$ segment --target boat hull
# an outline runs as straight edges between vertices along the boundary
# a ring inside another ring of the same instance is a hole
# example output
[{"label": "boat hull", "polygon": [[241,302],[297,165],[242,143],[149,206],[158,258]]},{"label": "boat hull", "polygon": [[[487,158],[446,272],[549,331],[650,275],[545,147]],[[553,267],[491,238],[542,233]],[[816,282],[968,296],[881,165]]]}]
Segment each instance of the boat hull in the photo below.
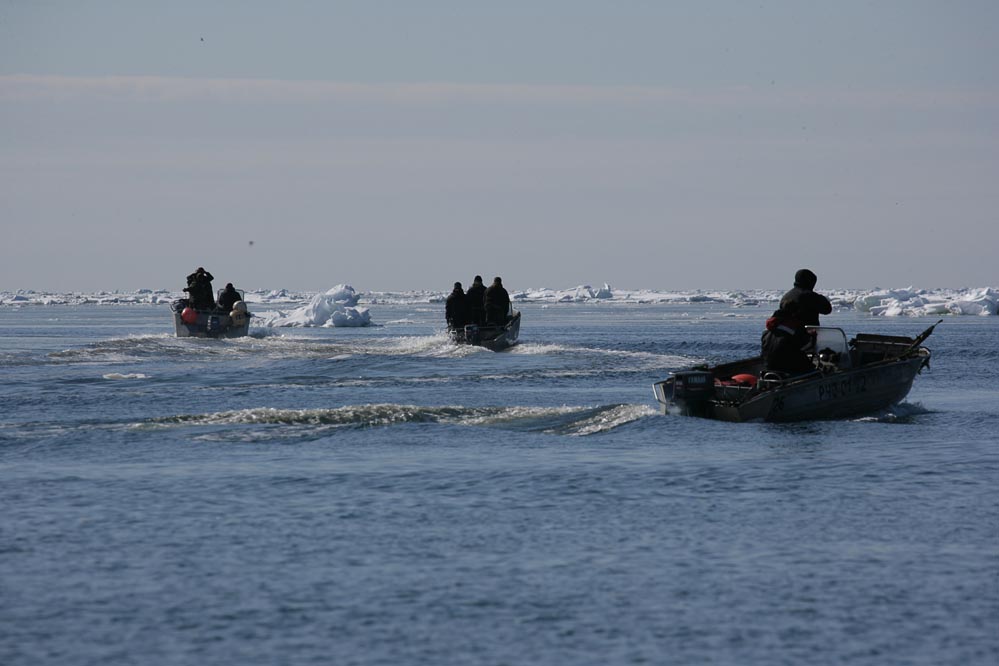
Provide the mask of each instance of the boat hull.
[{"label": "boat hull", "polygon": [[[765,372],[757,385],[720,381],[716,377],[731,376],[733,370],[743,371],[760,367],[760,358],[749,359],[708,370],[682,372],[654,385],[655,396],[664,413],[677,413],[733,422],[756,421],[780,422],[842,418],[862,415],[880,411],[900,402],[908,395],[916,376],[929,361],[930,351],[921,348],[906,357],[886,359],[851,369],[828,371],[817,370],[806,375],[769,381]],[[684,375],[702,375],[699,388],[684,386]]]},{"label": "boat hull", "polygon": [[454,340],[460,344],[466,344],[485,347],[494,351],[501,351],[518,343],[521,318],[520,312],[516,310],[504,326],[480,326],[470,325],[453,333]]},{"label": "boat hull", "polygon": [[242,323],[236,324],[229,315],[219,312],[210,312],[198,310],[196,321],[190,324],[184,323],[179,312],[173,312],[176,337],[219,338],[234,338],[247,336],[249,332],[249,313],[243,318]]},{"label": "boat hull", "polygon": [[785,384],[781,387],[765,391],[739,404],[718,404],[713,407],[713,418],[729,421],[763,421],[778,422],[841,418],[862,415],[883,410],[902,401],[910,391],[914,380],[923,364],[923,358],[912,358]]}]

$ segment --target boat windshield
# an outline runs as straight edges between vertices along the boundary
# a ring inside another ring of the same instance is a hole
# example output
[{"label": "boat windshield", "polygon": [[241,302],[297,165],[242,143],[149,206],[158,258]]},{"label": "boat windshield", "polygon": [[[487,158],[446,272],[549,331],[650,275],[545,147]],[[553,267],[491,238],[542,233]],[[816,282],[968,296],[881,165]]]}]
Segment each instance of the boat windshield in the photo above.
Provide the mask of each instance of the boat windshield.
[{"label": "boat windshield", "polygon": [[837,356],[837,365],[842,368],[849,367],[850,361],[850,357],[849,350],[845,334],[842,329],[834,327],[818,327],[808,326],[807,329],[815,334],[815,351],[820,354],[831,352]]}]

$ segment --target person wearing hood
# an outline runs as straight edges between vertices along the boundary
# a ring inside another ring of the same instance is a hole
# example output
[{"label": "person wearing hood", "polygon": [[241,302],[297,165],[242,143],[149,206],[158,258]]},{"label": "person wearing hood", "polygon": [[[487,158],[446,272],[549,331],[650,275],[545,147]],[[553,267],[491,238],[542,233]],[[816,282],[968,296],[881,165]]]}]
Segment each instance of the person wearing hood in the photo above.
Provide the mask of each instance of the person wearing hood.
[{"label": "person wearing hood", "polygon": [[231,311],[234,304],[243,299],[239,293],[234,287],[232,283],[227,283],[223,291],[218,299],[218,304],[220,309],[227,313]]},{"label": "person wearing hood", "polygon": [[183,291],[188,292],[191,305],[194,309],[210,310],[214,308],[215,304],[215,298],[212,286],[213,275],[200,266],[195,272],[187,276],[187,286]]},{"label": "person wearing hood", "polygon": [[761,352],[766,370],[798,374],[809,372],[815,369],[810,357],[803,349],[812,342],[812,337],[806,329],[804,324],[798,317],[799,309],[796,303],[792,301],[788,305],[777,310],[767,319],[764,333],[761,338]]},{"label": "person wearing hood", "polygon": [[484,302],[486,289],[480,275],[475,275],[472,286],[470,286],[465,295],[466,313],[466,323],[480,325],[484,325],[485,321],[485,315]]},{"label": "person wearing hood", "polygon": [[795,318],[805,326],[819,326],[819,314],[825,315],[830,314],[832,310],[831,302],[824,296],[814,291],[814,287],[817,281],[817,276],[810,269],[800,269],[795,274],[793,288],[783,295],[779,305],[780,310],[787,311],[789,304],[795,304]]},{"label": "person wearing hood", "polygon": [[445,313],[448,330],[452,332],[462,330],[467,322],[468,324],[466,310],[466,295],[460,282],[455,282],[453,290],[446,300]]},{"label": "person wearing hood", "polygon": [[485,290],[484,301],[487,325],[497,325],[501,326],[506,324],[507,316],[510,306],[510,299],[508,293],[502,285],[502,281],[500,277],[495,277],[493,283]]}]

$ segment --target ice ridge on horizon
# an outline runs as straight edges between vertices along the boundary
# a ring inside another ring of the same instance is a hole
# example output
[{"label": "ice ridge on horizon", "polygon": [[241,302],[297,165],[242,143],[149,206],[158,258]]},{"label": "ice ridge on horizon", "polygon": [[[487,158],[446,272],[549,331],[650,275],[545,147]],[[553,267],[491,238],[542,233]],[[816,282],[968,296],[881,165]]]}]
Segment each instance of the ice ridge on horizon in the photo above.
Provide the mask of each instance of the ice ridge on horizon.
[{"label": "ice ridge on horizon", "polygon": [[[999,287],[983,287],[956,289],[918,289],[911,286],[897,289],[821,289],[838,310],[851,309],[877,316],[996,315],[999,308]],[[650,304],[716,303],[736,307],[759,307],[777,302],[785,289],[709,290],[618,289],[606,283],[596,288],[586,285],[562,289],[544,287],[510,291],[511,299],[516,303],[569,304],[573,303]],[[359,291],[344,282],[324,291],[298,291],[286,289],[268,289],[246,290],[246,302],[257,312],[273,309],[279,315],[284,309],[306,308],[311,304],[314,311],[335,308],[355,308],[360,301],[366,306],[382,304],[443,304],[448,292],[423,290],[405,291]],[[0,306],[168,304],[184,295],[180,290],[140,289],[88,292],[60,292],[27,290],[0,291]],[[368,315],[354,311],[348,315],[364,320]]]}]

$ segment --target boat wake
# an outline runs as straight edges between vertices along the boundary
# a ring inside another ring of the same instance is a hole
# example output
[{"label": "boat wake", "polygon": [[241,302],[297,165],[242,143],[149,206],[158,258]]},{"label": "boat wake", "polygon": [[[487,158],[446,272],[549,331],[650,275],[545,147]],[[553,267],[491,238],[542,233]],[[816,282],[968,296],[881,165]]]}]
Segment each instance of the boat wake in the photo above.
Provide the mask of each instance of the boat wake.
[{"label": "boat wake", "polygon": [[[313,436],[319,432],[343,428],[365,429],[424,423],[466,426],[490,427],[573,436],[587,436],[610,431],[656,414],[655,410],[646,405],[615,404],[592,407],[565,406],[559,407],[441,407],[393,404],[367,404],[324,409],[281,409],[265,407],[214,413],[160,417],[133,424],[137,428],[167,428],[177,426],[269,426],[249,439],[271,439],[275,434],[270,427],[290,427],[297,432],[287,431],[284,435]],[[243,432],[235,437],[245,441],[249,433]],[[215,433],[224,437],[233,433]]]},{"label": "boat wake", "polygon": [[905,423],[911,420],[913,417],[931,413],[931,411],[919,403],[914,403],[902,402],[880,412],[855,419],[856,421],[861,422],[898,423]]},{"label": "boat wake", "polygon": [[[443,331],[428,335],[400,336],[365,336],[332,340],[255,328],[247,337],[220,340],[176,337],[166,334],[124,336],[97,341],[81,347],[52,352],[34,362],[43,363],[87,364],[92,363],[123,363],[182,358],[211,360],[228,357],[254,357],[317,359],[374,357],[461,358],[483,355],[490,358],[495,352],[477,346],[457,344]],[[606,349],[547,343],[522,343],[502,352],[512,358],[575,357],[587,367],[567,370],[571,376],[604,373],[608,371],[624,372],[674,369],[700,360],[689,356],[625,350]],[[5,365],[26,364],[29,360],[22,355],[12,356]]]},{"label": "boat wake", "polygon": [[59,363],[124,363],[152,359],[178,357],[187,353],[183,340],[179,340],[172,335],[159,334],[128,336],[98,341],[79,348],[67,349],[62,351],[50,352],[47,356],[50,362]]},{"label": "boat wake", "polygon": [[529,343],[521,343],[509,349],[506,353],[513,355],[551,355],[568,352],[576,349],[569,346],[553,343],[527,342]]}]

